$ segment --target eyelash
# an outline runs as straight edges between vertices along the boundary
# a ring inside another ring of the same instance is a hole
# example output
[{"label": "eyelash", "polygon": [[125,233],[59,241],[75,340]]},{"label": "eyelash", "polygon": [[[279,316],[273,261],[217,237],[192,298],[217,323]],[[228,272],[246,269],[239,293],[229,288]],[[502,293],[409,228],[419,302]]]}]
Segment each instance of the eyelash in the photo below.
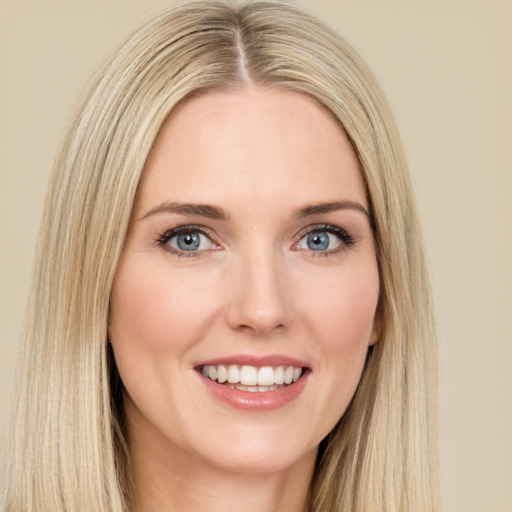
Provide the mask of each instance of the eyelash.
[{"label": "eyelash", "polygon": [[169,240],[175,236],[182,234],[191,234],[198,233],[203,235],[209,239],[212,243],[217,244],[216,237],[210,230],[198,225],[182,225],[167,231],[160,236],[157,241],[157,245],[172,254],[178,257],[197,257],[202,251],[184,251],[178,250],[168,245]]},{"label": "eyelash", "polygon": [[[339,247],[323,251],[304,250],[314,257],[328,257],[346,250],[354,246],[356,242],[355,238],[344,229],[338,226],[330,224],[318,224],[309,226],[297,235],[299,239],[292,247],[296,247],[302,240],[306,236],[313,233],[329,233],[335,235],[340,241]],[[193,250],[189,251],[178,250],[168,245],[169,240],[175,236],[182,234],[189,234],[198,233],[203,235],[209,239],[213,244],[218,244],[217,239],[213,232],[199,225],[184,225],[165,231],[157,240],[157,245],[170,253],[179,257],[197,257],[202,251]]]},{"label": "eyelash", "polygon": [[317,225],[309,226],[298,234],[299,241],[293,245],[297,246],[303,238],[312,233],[327,233],[335,235],[340,241],[339,247],[322,251],[305,250],[313,257],[328,257],[337,254],[353,247],[356,243],[356,239],[344,229],[338,226],[330,224],[319,224]]}]

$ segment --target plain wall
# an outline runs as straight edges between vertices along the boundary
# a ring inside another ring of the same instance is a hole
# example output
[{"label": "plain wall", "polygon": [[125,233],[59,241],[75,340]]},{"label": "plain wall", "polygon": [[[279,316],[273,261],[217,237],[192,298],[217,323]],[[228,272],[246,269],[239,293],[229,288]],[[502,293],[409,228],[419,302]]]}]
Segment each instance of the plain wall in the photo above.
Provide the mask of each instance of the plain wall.
[{"label": "plain wall", "polygon": [[[479,1],[365,1],[304,0],[300,3],[342,33],[371,65],[386,93],[399,125],[413,177],[430,260],[440,334],[440,464],[443,496],[446,512],[512,512],[512,180],[512,1]],[[0,0],[0,163],[1,167],[0,244],[1,250],[0,441],[6,439],[7,420],[18,340],[46,183],[56,148],[72,109],[89,76],[126,33],[170,2],[151,0],[100,1],[86,0],[46,1]]]}]

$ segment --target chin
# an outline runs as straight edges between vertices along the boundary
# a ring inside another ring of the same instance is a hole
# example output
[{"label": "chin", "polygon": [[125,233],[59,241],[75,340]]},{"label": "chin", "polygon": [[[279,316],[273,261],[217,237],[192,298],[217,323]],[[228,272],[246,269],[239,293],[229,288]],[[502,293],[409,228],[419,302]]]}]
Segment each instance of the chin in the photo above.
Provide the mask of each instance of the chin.
[{"label": "chin", "polygon": [[284,439],[282,429],[280,435],[270,438],[266,436],[247,435],[238,440],[232,437],[229,441],[225,440],[209,444],[207,453],[203,452],[202,457],[209,464],[225,471],[240,474],[258,474],[265,475],[278,473],[300,465],[306,461],[310,462],[315,460],[318,449],[316,444],[300,447],[300,440]]},{"label": "chin", "polygon": [[219,468],[230,473],[248,475],[259,475],[264,476],[289,471],[295,466],[300,466],[304,460],[313,460],[316,458],[317,448],[313,450],[295,457],[284,455],[274,452],[261,457],[261,454],[248,454],[247,456],[239,455],[233,459],[220,461]]}]

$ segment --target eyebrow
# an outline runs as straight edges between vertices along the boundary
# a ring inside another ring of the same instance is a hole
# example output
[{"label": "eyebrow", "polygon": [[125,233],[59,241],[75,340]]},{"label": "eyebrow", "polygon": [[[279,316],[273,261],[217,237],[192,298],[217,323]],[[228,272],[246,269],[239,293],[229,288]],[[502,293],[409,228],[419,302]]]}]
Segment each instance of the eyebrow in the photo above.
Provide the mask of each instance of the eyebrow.
[{"label": "eyebrow", "polygon": [[[139,220],[144,220],[154,215],[164,213],[173,213],[198,216],[225,221],[229,220],[230,216],[225,209],[220,207],[201,203],[184,203],[172,201],[166,201],[156,206],[143,215]],[[372,225],[372,219],[369,213],[360,203],[349,200],[341,200],[304,206],[297,209],[293,212],[293,217],[301,219],[320,214],[324,214],[346,209],[351,209],[363,213]]]},{"label": "eyebrow", "polygon": [[229,220],[230,216],[223,208],[211,205],[198,203],[183,203],[171,201],[167,201],[160,204],[150,210],[139,219],[142,220],[146,219],[156,214],[163,213],[175,213],[185,215],[191,215],[200,216],[217,220]]},{"label": "eyebrow", "polygon": [[294,216],[298,218],[306,218],[313,215],[329,213],[341,210],[350,209],[358,211],[364,214],[372,225],[372,218],[369,212],[360,203],[349,200],[343,200],[339,201],[334,201],[325,203],[321,203],[314,205],[310,205],[299,208],[294,212]]}]

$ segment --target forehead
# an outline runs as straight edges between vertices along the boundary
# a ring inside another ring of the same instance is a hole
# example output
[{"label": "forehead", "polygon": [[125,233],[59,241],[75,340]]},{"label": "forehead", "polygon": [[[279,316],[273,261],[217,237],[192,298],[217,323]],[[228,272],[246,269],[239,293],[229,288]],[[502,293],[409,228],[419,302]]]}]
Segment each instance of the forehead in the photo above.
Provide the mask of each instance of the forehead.
[{"label": "forehead", "polygon": [[137,204],[142,208],[154,206],[158,201],[175,200],[206,202],[214,204],[239,198],[264,201],[291,199],[313,202],[339,198],[357,200],[366,206],[366,197],[357,159],[350,143],[336,120],[315,101],[300,93],[278,89],[250,88],[239,91],[211,91],[185,101],[176,108],[162,128],[146,163],[139,187]]}]

